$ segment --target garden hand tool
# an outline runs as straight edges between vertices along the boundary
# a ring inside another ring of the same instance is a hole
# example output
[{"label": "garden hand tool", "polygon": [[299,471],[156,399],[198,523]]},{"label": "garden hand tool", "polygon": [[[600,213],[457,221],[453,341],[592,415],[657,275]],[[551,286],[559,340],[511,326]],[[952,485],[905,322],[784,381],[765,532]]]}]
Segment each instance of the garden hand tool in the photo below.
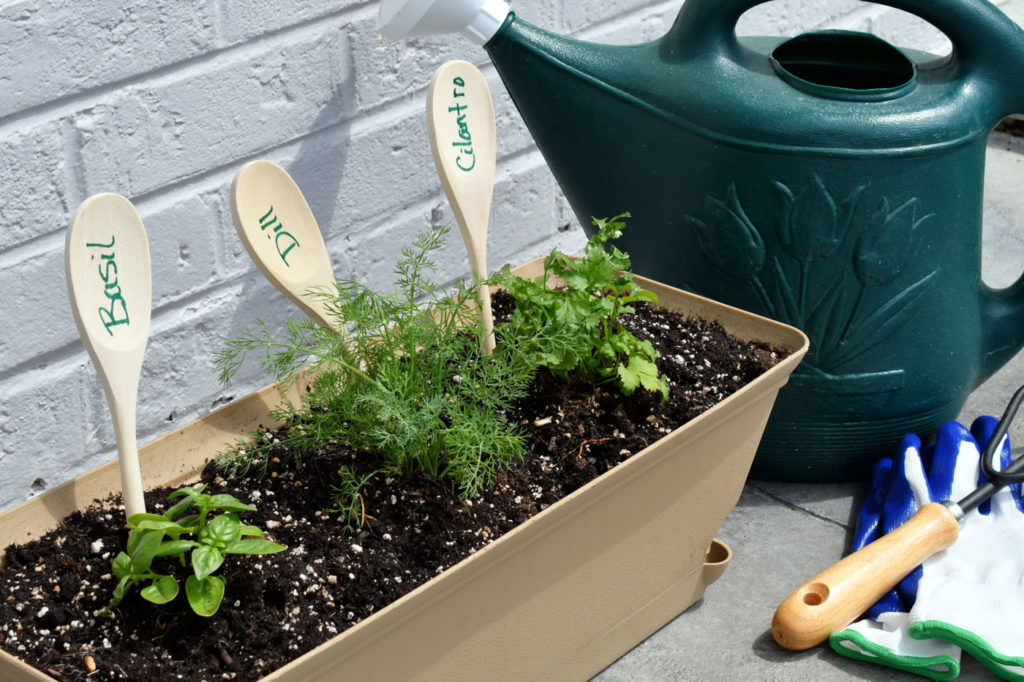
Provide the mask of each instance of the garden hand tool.
[{"label": "garden hand tool", "polygon": [[[857,551],[883,535],[893,531],[909,519],[924,504],[965,495],[976,486],[979,448],[970,432],[957,422],[949,421],[941,426],[935,443],[922,451],[920,441],[915,434],[906,434],[895,459],[883,458],[876,463],[868,493],[859,514],[852,550]],[[909,610],[915,604],[918,582],[929,563],[942,556],[938,554],[914,570],[867,610],[867,617],[830,636],[830,643],[837,652],[855,659],[874,662],[939,680],[953,679],[959,675],[961,648],[940,639],[915,639],[909,636]],[[975,421],[974,431],[979,433],[977,443],[983,443],[996,424],[992,417],[982,417]]]},{"label": "garden hand tool", "polygon": [[[1024,515],[1021,511],[1020,481],[1024,479],[1024,459],[1009,463],[1008,447],[1003,444],[1004,435],[1024,396],[1024,386],[1017,391],[989,437],[980,462],[986,481],[958,500],[924,504],[906,523],[847,557],[795,590],[777,609],[772,625],[773,636],[783,647],[805,650],[845,627],[923,561],[945,549],[925,565],[910,615],[909,636],[916,638],[940,637],[967,650],[999,674],[1018,664],[1024,664],[1024,644],[1011,624],[1024,605],[1019,583],[1024,575],[1024,558],[1017,549],[1024,534]],[[954,473],[953,495],[979,479],[960,467]],[[991,512],[986,514],[983,506],[991,497]],[[1002,448],[1001,470],[996,462]],[[981,506],[980,514],[969,514]]]},{"label": "garden hand tool", "polygon": [[[478,281],[487,278],[486,252],[489,216],[495,175],[496,153],[496,129],[492,99],[485,79],[480,71],[468,62],[456,60],[442,65],[434,74],[427,95],[427,122],[433,158],[446,195],[453,210],[469,255],[470,266]],[[486,283],[479,286],[479,314],[484,334],[481,341],[482,353],[489,354],[495,347],[490,291]]]},{"label": "garden hand tool", "polygon": [[119,195],[107,193],[89,197],[79,206],[67,233],[65,251],[66,274],[72,310],[80,335],[100,378],[111,413],[117,444],[126,517],[145,511],[136,437],[136,401],[143,359],[149,332],[152,292],[148,239],[141,219],[129,200]]},{"label": "garden hand tool", "polygon": [[231,189],[231,206],[236,230],[247,251],[262,273],[283,293],[311,318],[325,329],[342,331],[340,321],[330,314],[327,301],[336,291],[332,265],[319,227],[299,187],[285,170],[269,160],[258,160],[246,164],[236,176]]}]

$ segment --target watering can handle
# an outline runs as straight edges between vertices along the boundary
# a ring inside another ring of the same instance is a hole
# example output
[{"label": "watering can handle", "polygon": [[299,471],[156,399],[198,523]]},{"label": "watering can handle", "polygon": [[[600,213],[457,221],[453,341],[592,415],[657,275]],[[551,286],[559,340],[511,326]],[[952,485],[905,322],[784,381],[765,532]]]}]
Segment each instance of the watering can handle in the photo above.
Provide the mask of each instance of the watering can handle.
[{"label": "watering can handle", "polygon": [[[968,78],[976,69],[997,69],[1006,65],[1008,46],[1019,45],[1024,38],[1020,28],[987,0],[871,0],[876,3],[903,10],[929,22],[945,34],[954,46],[953,57],[967,67]],[[737,53],[738,47],[734,28],[744,12],[769,0],[687,0],[683,6],[672,32],[676,35],[678,49],[691,55],[707,54],[712,51]],[[1019,88],[1019,80],[998,79],[1006,83],[1014,83],[1013,88]],[[1010,55],[1019,52],[1019,48],[1010,48]]]},{"label": "watering can handle", "polygon": [[[981,356],[979,370],[974,386],[978,386],[1010,360],[1024,345],[1024,274],[1011,286],[996,290],[982,284],[980,294],[980,308],[982,323]],[[992,76],[998,96],[994,111],[998,121],[1009,114],[1024,114],[1024,30],[1006,18],[1007,23],[1012,24],[1008,33],[1009,39],[1002,41],[993,41],[990,58],[994,62],[1001,57],[1004,68]]]}]

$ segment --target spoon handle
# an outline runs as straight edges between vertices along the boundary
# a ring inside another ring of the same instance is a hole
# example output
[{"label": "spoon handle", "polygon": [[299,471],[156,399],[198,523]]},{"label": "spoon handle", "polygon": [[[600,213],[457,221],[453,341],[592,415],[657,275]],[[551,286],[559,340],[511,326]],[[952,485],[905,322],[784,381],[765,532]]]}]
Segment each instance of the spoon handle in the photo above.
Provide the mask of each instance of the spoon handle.
[{"label": "spoon handle", "polygon": [[958,537],[959,525],[953,513],[941,503],[927,503],[903,525],[829,567],[791,593],[777,609],[772,621],[772,634],[779,645],[792,650],[804,650],[824,642],[830,634],[846,627],[899,581],[930,556],[951,546]]},{"label": "spoon handle", "polygon": [[[119,468],[122,484],[122,489],[126,512],[126,518],[130,518],[133,514],[145,512],[142,477],[138,454],[135,400],[130,400],[120,409],[112,408],[112,418],[118,451]],[[137,393],[137,382],[133,397]],[[108,395],[108,402],[113,401]]]}]

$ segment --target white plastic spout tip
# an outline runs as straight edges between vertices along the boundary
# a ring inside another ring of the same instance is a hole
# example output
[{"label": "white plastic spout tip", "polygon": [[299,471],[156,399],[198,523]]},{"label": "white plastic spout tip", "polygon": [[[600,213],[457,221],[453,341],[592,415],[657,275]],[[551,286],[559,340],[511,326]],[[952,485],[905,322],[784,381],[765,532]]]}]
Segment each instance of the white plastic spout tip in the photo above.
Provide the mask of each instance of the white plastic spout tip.
[{"label": "white plastic spout tip", "polygon": [[391,40],[399,40],[410,36],[461,33],[477,44],[483,45],[496,33],[510,12],[510,6],[503,0],[380,0],[378,18],[380,34]]}]

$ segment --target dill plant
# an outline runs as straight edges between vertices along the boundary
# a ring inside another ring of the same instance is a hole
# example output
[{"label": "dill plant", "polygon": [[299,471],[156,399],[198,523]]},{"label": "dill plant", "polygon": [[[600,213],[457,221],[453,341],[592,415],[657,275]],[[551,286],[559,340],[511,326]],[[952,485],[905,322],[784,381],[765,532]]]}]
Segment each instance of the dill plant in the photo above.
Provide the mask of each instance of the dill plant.
[{"label": "dill plant", "polygon": [[[480,282],[458,283],[448,292],[427,277],[436,268],[428,256],[442,245],[449,228],[435,228],[418,237],[403,253],[396,266],[397,284],[390,293],[378,293],[352,280],[338,280],[334,292],[319,292],[338,327],[347,327],[347,335],[322,329],[310,320],[288,321],[283,334],[277,335],[261,320],[256,330],[230,340],[216,358],[221,380],[228,384],[248,355],[258,352],[263,366],[279,381],[293,381],[300,369],[312,364],[314,379],[298,405],[284,403],[270,415],[287,423],[287,431],[279,440],[297,459],[312,454],[330,441],[345,442],[375,460],[376,469],[403,477],[419,471],[453,482],[463,497],[473,497],[494,482],[497,473],[522,457],[525,436],[504,414],[524,394],[542,353],[567,341],[558,332],[539,336],[515,323],[496,329],[497,347],[489,357],[480,353],[481,331],[469,302],[477,300]],[[240,441],[219,456],[219,464],[230,473],[242,473],[256,466],[264,473],[274,444],[259,436],[251,441]],[[343,478],[336,505],[351,510],[355,497],[352,480]]]}]

